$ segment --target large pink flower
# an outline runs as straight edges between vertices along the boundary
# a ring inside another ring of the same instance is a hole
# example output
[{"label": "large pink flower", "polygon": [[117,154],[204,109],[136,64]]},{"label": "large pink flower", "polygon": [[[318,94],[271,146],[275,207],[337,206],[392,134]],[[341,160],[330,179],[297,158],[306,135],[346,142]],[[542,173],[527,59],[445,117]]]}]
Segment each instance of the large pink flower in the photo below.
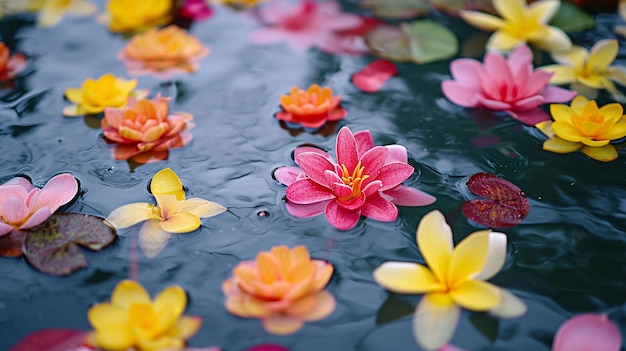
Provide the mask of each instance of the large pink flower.
[{"label": "large pink flower", "polygon": [[421,206],[430,204],[436,201],[434,197],[419,190],[400,184],[414,173],[414,168],[408,164],[407,150],[401,145],[375,146],[368,130],[353,134],[346,126],[338,132],[336,143],[337,163],[329,155],[321,150],[310,147],[302,147],[295,150],[295,160],[299,167],[282,167],[277,170],[275,176],[282,183],[288,185],[286,193],[288,211],[296,217],[307,218],[325,212],[328,221],[337,229],[346,230],[355,226],[361,215],[382,221],[392,221],[396,219],[398,211],[395,205],[408,206]]},{"label": "large pink flower", "polygon": [[78,190],[78,184],[75,178],[71,174],[65,173],[51,178],[42,189],[36,188],[32,185],[28,179],[21,177],[16,177],[11,179],[0,186],[0,236],[8,234],[13,230],[22,229],[28,229],[36,226],[42,223],[47,219],[61,206],[67,203],[74,198]]},{"label": "large pink flower", "polygon": [[345,53],[353,53],[353,48],[346,44],[337,32],[354,28],[362,24],[359,16],[352,14],[340,12],[340,7],[338,3],[331,1],[327,1],[316,3],[311,0],[305,0],[298,3],[283,1],[272,2],[258,11],[258,17],[265,26],[251,33],[249,40],[254,44],[265,44],[286,41],[292,50],[299,52],[303,52],[312,47],[316,47],[326,52],[334,54]]},{"label": "large pink flower", "polygon": [[482,107],[492,110],[508,112],[512,117],[527,125],[534,125],[540,122],[550,120],[549,115],[539,107],[545,103],[560,103],[569,101],[575,96],[576,92],[548,85],[552,74],[542,70],[533,70],[532,59],[532,53],[528,46],[520,45],[509,55],[508,60],[498,53],[488,52],[485,56],[483,64],[473,59],[461,58],[451,63],[451,73],[454,80],[447,80],[442,83],[442,88],[445,96],[454,103],[464,107]]}]

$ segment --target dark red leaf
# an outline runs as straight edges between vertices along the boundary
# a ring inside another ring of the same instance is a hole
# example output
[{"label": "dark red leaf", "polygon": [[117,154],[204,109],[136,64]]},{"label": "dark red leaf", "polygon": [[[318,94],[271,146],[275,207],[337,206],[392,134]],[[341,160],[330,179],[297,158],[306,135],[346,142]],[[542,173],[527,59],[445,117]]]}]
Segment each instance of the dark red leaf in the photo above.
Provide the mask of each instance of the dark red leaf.
[{"label": "dark red leaf", "polygon": [[69,329],[47,329],[45,330],[37,331],[30,334],[25,337],[16,345],[8,351],[67,351],[79,348],[89,332]]},{"label": "dark red leaf", "polygon": [[471,220],[479,224],[494,228],[505,228],[512,227],[520,223],[528,214],[530,207],[529,203],[523,191],[513,184],[492,174],[486,173],[478,173],[471,176],[467,183],[468,189],[474,194],[485,198],[481,199],[475,199],[467,201],[462,205],[462,212]]},{"label": "dark red leaf", "polygon": [[396,66],[391,61],[385,60],[376,60],[367,65],[360,71],[352,75],[352,83],[364,92],[378,92],[389,78],[397,74]]},{"label": "dark red leaf", "polygon": [[23,245],[27,232],[23,231],[14,230],[10,232],[10,233],[0,237],[0,256],[9,257],[17,257],[23,255]]}]

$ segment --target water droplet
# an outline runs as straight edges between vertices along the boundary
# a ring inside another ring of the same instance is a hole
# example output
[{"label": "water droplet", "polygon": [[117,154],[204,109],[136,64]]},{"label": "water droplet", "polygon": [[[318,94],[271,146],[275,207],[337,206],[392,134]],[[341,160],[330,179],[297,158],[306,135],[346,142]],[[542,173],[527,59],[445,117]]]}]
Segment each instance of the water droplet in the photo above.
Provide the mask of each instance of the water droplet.
[{"label": "water droplet", "polygon": [[268,211],[262,210],[264,211],[261,211],[257,212],[257,216],[260,217],[269,217],[269,215],[270,215]]}]

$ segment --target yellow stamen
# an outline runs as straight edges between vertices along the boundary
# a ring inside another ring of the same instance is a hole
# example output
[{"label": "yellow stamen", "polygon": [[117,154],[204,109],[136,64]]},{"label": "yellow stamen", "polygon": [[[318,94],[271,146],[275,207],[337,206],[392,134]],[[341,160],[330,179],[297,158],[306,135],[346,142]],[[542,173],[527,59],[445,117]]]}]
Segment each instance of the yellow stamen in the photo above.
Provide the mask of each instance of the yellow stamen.
[{"label": "yellow stamen", "polygon": [[363,173],[365,167],[361,166],[361,162],[359,162],[351,174],[350,174],[345,165],[341,164],[342,174],[343,174],[341,178],[344,183],[352,188],[352,192],[349,196],[339,199],[344,201],[361,196],[361,188],[362,184],[365,179],[369,178],[369,175]]}]

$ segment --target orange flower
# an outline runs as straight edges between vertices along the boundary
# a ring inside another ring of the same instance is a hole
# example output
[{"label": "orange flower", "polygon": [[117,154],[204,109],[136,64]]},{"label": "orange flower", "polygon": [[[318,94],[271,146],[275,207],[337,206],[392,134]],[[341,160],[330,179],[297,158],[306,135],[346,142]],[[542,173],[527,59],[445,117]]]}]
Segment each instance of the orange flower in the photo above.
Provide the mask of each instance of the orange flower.
[{"label": "orange flower", "polygon": [[341,98],[339,95],[335,96],[330,88],[326,87],[322,88],[318,84],[313,84],[306,91],[302,90],[297,87],[292,87],[290,91],[290,95],[281,95],[280,100],[283,111],[276,114],[276,118],[284,121],[288,123],[299,124],[305,128],[315,129],[320,127],[328,121],[332,121],[339,120],[345,117],[346,112],[340,105]]},{"label": "orange flower", "polygon": [[174,25],[171,25],[162,29],[152,28],[143,33],[135,35],[120,53],[119,57],[125,64],[130,73],[134,75],[139,75],[151,73],[160,76],[166,76],[177,73],[193,73],[197,68],[197,61],[209,53],[209,49],[202,44],[197,38],[187,33],[187,31]]},{"label": "orange flower", "polygon": [[169,149],[181,147],[188,143],[193,138],[187,131],[195,125],[190,122],[194,117],[188,113],[180,112],[169,116],[168,99],[159,96],[155,100],[129,98],[127,105],[123,108],[107,108],[101,123],[105,139],[118,144],[113,151],[113,155],[116,160],[125,160],[131,158],[138,163],[146,163],[167,159]]},{"label": "orange flower", "polygon": [[0,82],[6,81],[10,80],[14,78],[25,68],[27,61],[26,57],[23,53],[18,53],[11,55],[11,53],[7,46],[2,42],[0,42]]},{"label": "orange flower", "polygon": [[227,298],[225,305],[228,311],[240,317],[255,318],[261,318],[265,329],[270,333],[283,335],[296,332],[302,327],[305,321],[317,321],[329,315],[335,309],[335,298],[329,293],[322,290],[330,279],[333,272],[333,265],[321,260],[312,260],[307,249],[303,246],[298,246],[290,250],[285,246],[277,246],[266,252],[260,252],[257,256],[255,261],[244,261],[238,264],[233,270],[233,277],[223,283],[222,289]]}]

